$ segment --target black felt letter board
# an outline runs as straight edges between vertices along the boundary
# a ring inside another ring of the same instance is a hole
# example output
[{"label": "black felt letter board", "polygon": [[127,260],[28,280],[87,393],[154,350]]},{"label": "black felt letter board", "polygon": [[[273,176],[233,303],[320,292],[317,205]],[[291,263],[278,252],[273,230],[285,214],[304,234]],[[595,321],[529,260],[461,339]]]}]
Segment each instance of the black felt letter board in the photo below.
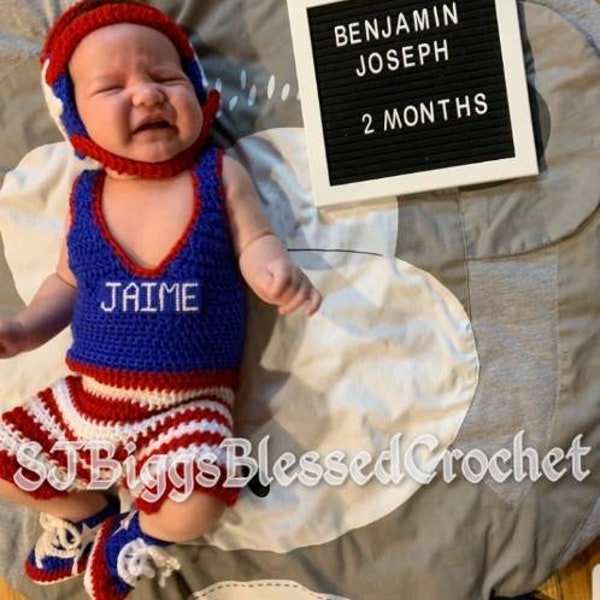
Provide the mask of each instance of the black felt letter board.
[{"label": "black felt letter board", "polygon": [[330,186],[515,157],[515,153],[496,11],[495,0],[457,0],[453,2],[418,2],[411,0],[351,0],[307,8]]}]

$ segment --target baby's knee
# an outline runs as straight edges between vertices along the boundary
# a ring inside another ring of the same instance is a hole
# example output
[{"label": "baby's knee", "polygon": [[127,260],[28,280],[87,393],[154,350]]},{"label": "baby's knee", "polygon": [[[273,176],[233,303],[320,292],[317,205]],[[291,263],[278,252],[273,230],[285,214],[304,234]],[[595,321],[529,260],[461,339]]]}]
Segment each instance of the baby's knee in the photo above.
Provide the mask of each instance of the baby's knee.
[{"label": "baby's knee", "polygon": [[140,513],[140,523],[143,531],[152,536],[166,541],[179,542],[184,542],[192,540],[204,534],[214,528],[220,519],[225,509],[225,504],[216,497],[203,493],[195,493],[183,502],[176,502],[170,499],[166,500],[158,511],[150,514]]}]

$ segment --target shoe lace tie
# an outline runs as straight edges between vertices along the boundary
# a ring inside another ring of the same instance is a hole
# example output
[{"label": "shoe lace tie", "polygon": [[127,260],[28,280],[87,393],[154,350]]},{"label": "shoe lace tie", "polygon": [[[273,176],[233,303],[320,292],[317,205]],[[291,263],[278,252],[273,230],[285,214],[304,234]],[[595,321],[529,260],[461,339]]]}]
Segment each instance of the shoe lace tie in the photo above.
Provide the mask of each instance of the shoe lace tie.
[{"label": "shoe lace tie", "polygon": [[159,586],[164,588],[166,580],[175,570],[179,570],[181,566],[178,560],[171,556],[161,548],[157,546],[148,544],[141,538],[138,538],[126,544],[119,553],[117,561],[117,571],[119,576],[131,587],[135,587],[138,579],[142,576],[149,578],[154,578],[158,571],[159,579]]},{"label": "shoe lace tie", "polygon": [[35,545],[34,552],[36,566],[40,569],[44,568],[42,562],[45,558],[54,557],[73,560],[72,573],[76,574],[78,570],[78,564],[84,549],[94,539],[96,528],[90,528],[83,523],[80,530],[76,525],[66,520],[47,514],[41,513],[40,522],[43,532]]}]

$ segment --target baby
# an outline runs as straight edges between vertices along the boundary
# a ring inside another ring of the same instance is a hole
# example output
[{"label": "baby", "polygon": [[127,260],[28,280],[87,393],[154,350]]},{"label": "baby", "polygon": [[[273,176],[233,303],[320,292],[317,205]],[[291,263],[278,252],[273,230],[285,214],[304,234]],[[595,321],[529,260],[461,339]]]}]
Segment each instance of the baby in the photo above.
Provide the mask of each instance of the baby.
[{"label": "baby", "polygon": [[[55,273],[46,279],[30,304],[13,319],[0,319],[0,357],[7,358],[40,346],[71,324],[74,340],[66,359],[72,374],[0,418],[0,495],[40,511],[43,534],[26,560],[26,573],[39,584],[51,584],[85,573],[84,584],[92,599],[125,598],[141,575],[166,577],[180,565],[162,549],[168,544],[194,539],[213,527],[226,507],[236,501],[237,489],[226,486],[220,443],[232,433],[231,409],[242,355],[245,330],[245,282],[260,298],[286,314],[302,307],[308,316],[318,309],[322,298],[301,270],[294,265],[262,213],[251,180],[242,166],[209,141],[210,126],[219,103],[217,93],[207,91],[193,50],[181,29],[158,9],[135,2],[84,0],[64,13],[50,31],[42,55],[44,81],[55,102],[60,101],[62,128],[78,155],[96,159],[103,168],[83,172],[73,185],[65,235]],[[121,462],[133,454],[137,476],[151,463],[159,474],[183,456],[191,460],[194,482],[194,493],[173,500],[183,481],[171,476],[162,490],[147,485],[135,490],[135,510],[120,514],[117,500],[88,485],[96,472],[88,442],[108,442]],[[38,461],[65,481],[69,465],[65,452],[52,452],[56,442],[86,443],[77,456],[75,481],[66,490],[46,479],[33,486],[30,471],[25,478],[21,452],[26,445]]]}]

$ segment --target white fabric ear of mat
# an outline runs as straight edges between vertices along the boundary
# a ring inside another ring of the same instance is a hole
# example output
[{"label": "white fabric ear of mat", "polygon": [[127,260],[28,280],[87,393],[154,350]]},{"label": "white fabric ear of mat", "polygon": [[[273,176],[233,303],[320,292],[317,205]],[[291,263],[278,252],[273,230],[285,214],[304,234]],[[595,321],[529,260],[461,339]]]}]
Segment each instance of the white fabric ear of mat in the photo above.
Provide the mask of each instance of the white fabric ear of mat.
[{"label": "white fabric ear of mat", "polygon": [[[328,254],[332,268],[306,271],[325,296],[320,311],[307,320],[301,313],[278,319],[269,327],[269,308],[258,304],[252,309],[247,344],[247,361],[236,412],[237,432],[252,442],[252,455],[258,462],[263,448],[262,472],[271,476],[275,465],[288,452],[296,458],[290,473],[302,473],[299,463],[314,453],[322,475],[308,473],[308,483],[297,481],[290,485],[273,480],[268,496],[259,499],[247,490],[208,537],[209,542],[227,550],[252,549],[282,552],[328,542],[349,531],[375,522],[403,504],[433,475],[443,455],[455,437],[470,406],[478,380],[478,359],[470,323],[458,301],[432,276],[404,262],[388,257],[367,257]],[[331,485],[325,478],[328,457],[341,450],[347,468],[359,453],[366,453],[374,461],[363,470],[367,477],[384,451],[390,450],[404,479],[388,483],[376,477],[365,483],[349,478]],[[310,264],[310,254],[295,257],[302,264]],[[411,458],[415,458],[418,471],[409,471]],[[391,440],[400,434],[397,447]]]}]

